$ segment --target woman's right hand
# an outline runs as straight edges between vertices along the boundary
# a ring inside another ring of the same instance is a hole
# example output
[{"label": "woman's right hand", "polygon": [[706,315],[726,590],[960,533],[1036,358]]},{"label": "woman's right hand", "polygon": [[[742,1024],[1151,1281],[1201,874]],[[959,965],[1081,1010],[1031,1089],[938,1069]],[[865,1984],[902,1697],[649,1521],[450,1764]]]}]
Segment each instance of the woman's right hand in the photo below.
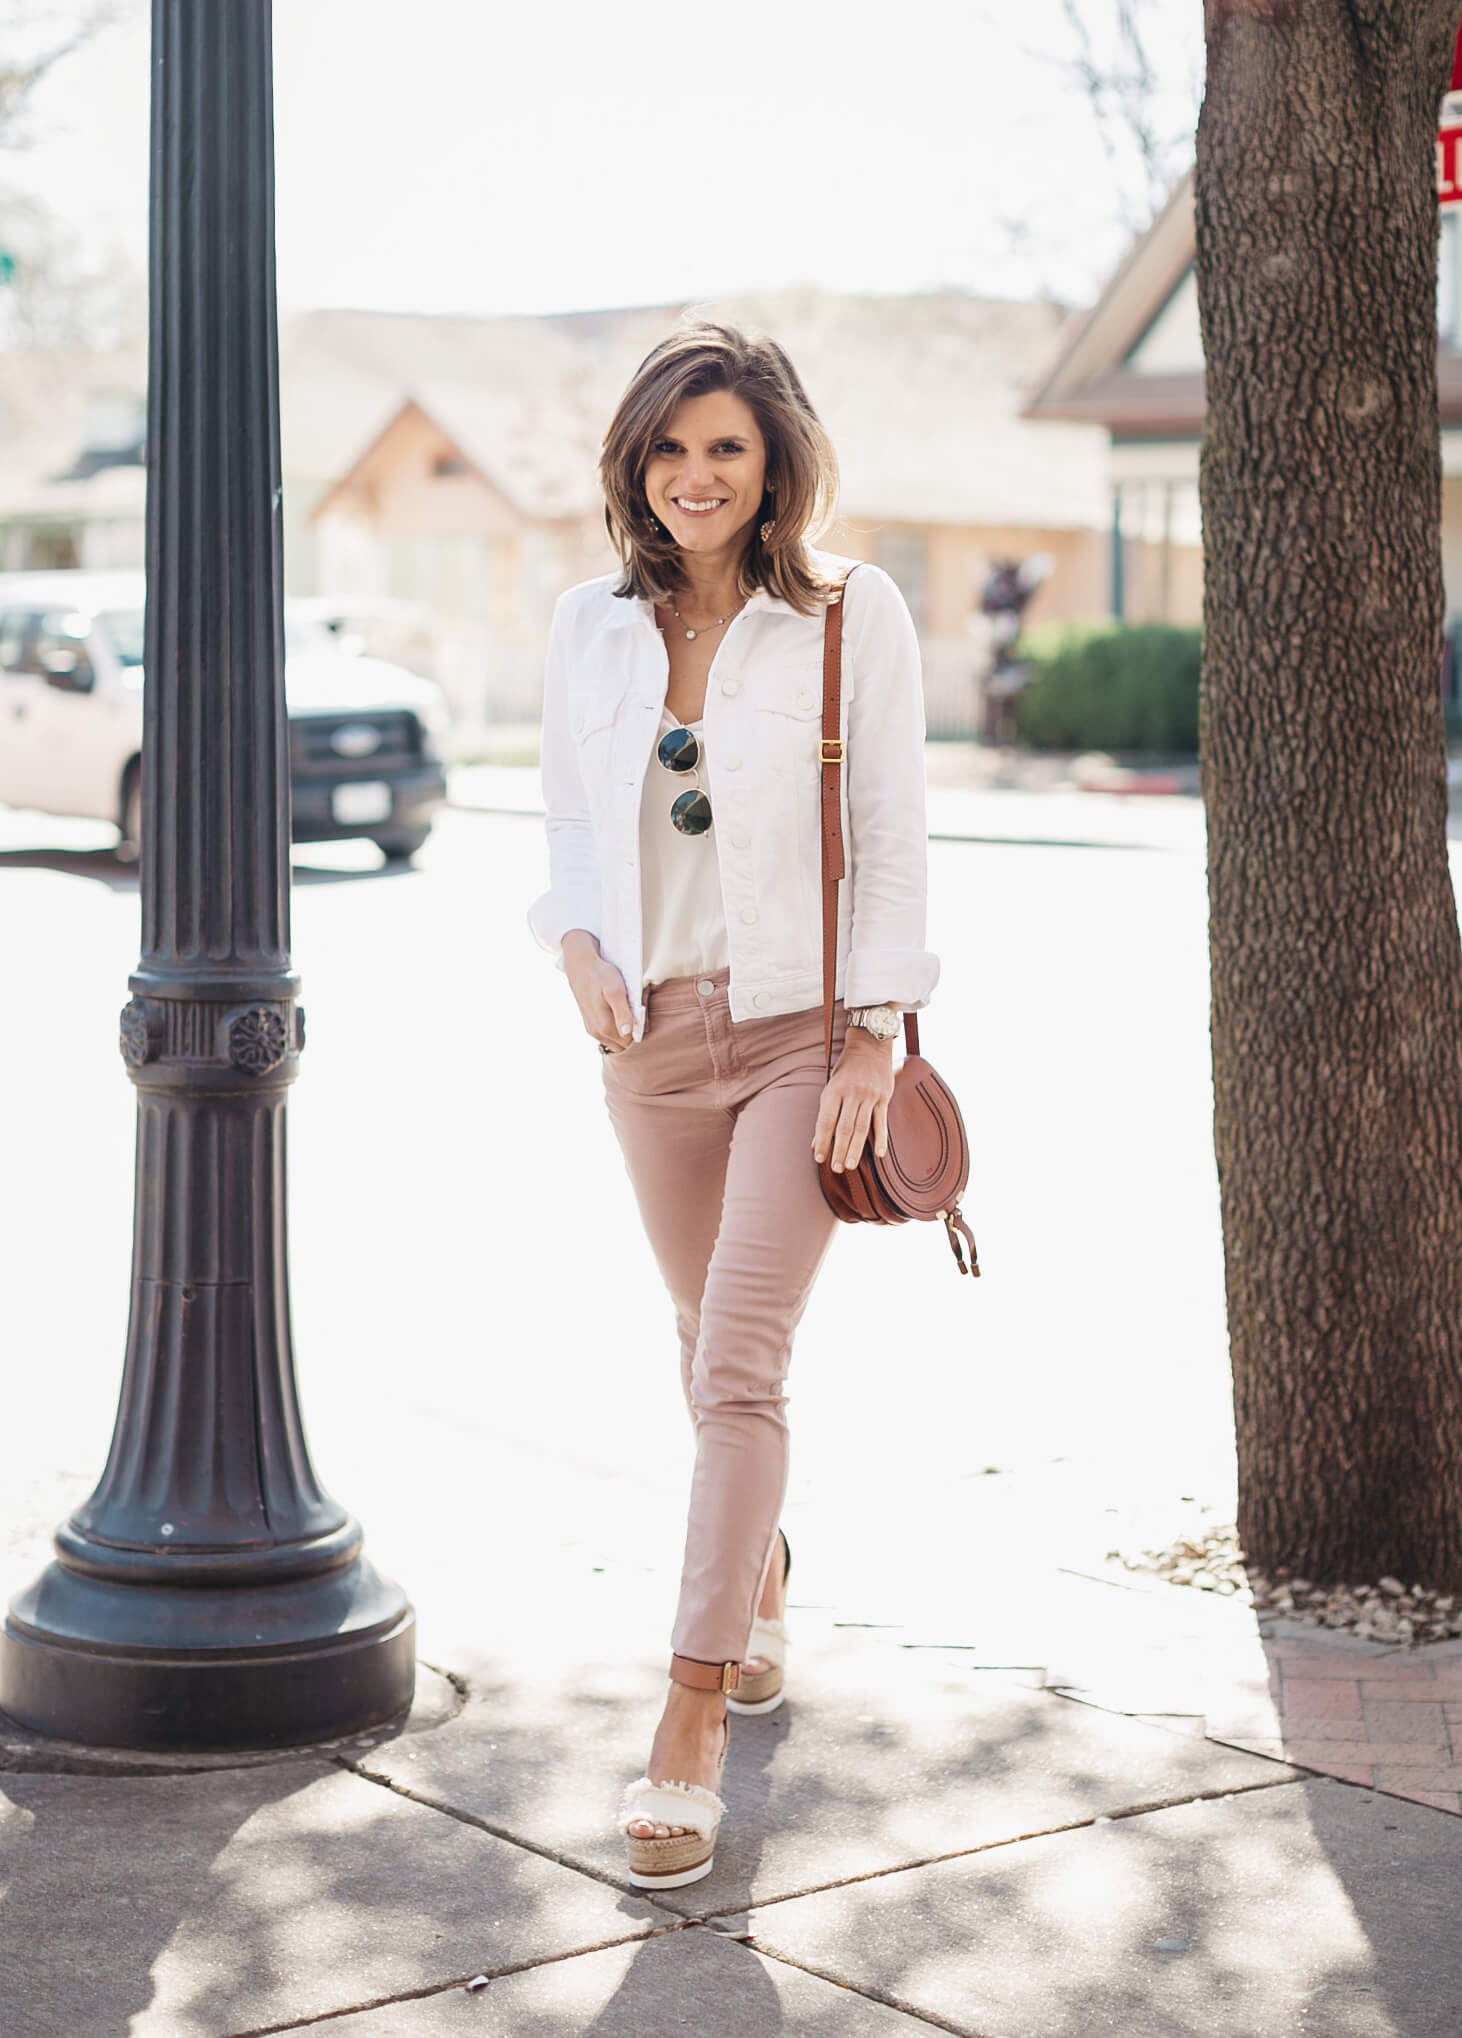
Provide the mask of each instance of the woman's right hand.
[{"label": "woman's right hand", "polygon": [[630,1043],[633,1021],[626,984],[620,970],[602,956],[597,939],[585,930],[575,928],[564,935],[562,945],[565,972],[587,1031],[601,1046],[615,1053]]}]

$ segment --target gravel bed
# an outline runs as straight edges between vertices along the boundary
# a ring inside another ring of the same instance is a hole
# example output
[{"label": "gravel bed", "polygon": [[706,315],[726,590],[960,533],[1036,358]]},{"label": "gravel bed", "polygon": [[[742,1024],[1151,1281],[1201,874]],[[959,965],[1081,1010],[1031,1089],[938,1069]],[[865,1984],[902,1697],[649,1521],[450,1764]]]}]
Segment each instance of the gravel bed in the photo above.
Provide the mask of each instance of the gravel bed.
[{"label": "gravel bed", "polygon": [[1372,1584],[1320,1586],[1280,1568],[1272,1577],[1245,1565],[1235,1527],[1216,1527],[1197,1539],[1180,1539],[1163,1550],[1134,1556],[1115,1550],[1107,1554],[1128,1570],[1146,1572],[1172,1584],[1242,1599],[1262,1615],[1283,1616],[1321,1628],[1344,1631],[1363,1639],[1408,1647],[1462,1636],[1462,1599],[1384,1576]]}]

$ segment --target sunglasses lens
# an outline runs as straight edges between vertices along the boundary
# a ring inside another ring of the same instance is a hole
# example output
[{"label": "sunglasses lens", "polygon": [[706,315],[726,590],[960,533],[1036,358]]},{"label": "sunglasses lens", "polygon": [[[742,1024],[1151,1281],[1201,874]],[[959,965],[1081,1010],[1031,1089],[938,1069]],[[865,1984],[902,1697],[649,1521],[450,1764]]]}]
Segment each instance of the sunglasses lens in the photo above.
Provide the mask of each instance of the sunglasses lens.
[{"label": "sunglasses lens", "polygon": [[710,802],[706,794],[697,788],[681,793],[673,803],[671,810],[671,819],[677,830],[687,835],[696,836],[704,834],[711,827],[712,815]]},{"label": "sunglasses lens", "polygon": [[669,770],[679,773],[695,770],[700,760],[700,745],[693,732],[683,725],[668,730],[661,738],[657,747],[657,753],[660,763]]}]

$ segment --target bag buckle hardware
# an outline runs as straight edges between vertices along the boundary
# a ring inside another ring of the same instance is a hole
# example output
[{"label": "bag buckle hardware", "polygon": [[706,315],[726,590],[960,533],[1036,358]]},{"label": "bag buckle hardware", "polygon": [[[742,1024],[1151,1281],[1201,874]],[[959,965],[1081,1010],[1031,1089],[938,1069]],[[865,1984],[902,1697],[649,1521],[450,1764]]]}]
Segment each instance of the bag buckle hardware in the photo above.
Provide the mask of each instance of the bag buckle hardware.
[{"label": "bag buckle hardware", "polygon": [[829,739],[822,738],[819,745],[820,762],[824,765],[843,763],[845,742],[840,738]]}]

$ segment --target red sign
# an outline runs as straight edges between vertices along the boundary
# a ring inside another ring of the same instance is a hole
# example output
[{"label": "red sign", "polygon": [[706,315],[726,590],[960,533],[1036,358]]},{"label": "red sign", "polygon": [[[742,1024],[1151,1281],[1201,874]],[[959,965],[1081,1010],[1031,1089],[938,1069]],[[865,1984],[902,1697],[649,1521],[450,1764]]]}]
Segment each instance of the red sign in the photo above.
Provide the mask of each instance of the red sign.
[{"label": "red sign", "polygon": [[1455,44],[1450,91],[1443,101],[1437,141],[1437,190],[1440,206],[1447,207],[1462,204],[1462,27],[1459,28]]},{"label": "red sign", "polygon": [[1462,204],[1462,124],[1441,126],[1437,139],[1437,187],[1439,203],[1444,207]]}]

